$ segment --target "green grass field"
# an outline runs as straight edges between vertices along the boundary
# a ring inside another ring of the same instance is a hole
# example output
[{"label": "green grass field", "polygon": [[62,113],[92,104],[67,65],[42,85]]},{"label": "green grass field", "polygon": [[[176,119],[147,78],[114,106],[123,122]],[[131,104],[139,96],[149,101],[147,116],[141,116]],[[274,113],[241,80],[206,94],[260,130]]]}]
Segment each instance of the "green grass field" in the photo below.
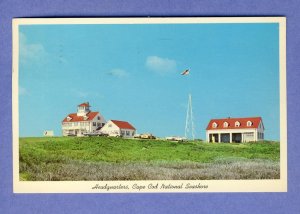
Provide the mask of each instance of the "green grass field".
[{"label": "green grass field", "polygon": [[211,144],[203,142],[188,142],[182,143],[159,140],[139,140],[104,137],[86,137],[82,138],[72,137],[45,137],[41,138],[20,138],[20,179],[23,180],[163,180],[216,179],[277,179],[280,177],[279,172],[279,142],[265,142],[234,144]]}]

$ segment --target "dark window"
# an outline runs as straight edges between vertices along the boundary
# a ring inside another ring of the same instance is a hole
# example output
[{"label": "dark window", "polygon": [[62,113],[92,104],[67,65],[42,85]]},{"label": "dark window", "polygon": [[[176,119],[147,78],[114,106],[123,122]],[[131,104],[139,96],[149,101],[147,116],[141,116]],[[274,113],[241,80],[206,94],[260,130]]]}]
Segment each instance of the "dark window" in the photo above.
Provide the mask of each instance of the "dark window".
[{"label": "dark window", "polygon": [[96,122],[93,122],[93,126],[96,126]]},{"label": "dark window", "polygon": [[98,118],[99,121],[101,119],[99,115]]}]

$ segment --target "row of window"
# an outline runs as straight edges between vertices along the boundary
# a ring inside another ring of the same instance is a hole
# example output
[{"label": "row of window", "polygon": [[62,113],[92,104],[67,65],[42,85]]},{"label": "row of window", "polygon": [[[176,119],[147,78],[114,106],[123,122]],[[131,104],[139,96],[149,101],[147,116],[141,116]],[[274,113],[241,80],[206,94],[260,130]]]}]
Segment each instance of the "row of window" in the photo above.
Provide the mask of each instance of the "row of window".
[{"label": "row of window", "polygon": [[96,122],[98,123],[94,122],[93,122],[93,126],[101,127],[100,126],[102,127],[106,124],[104,123]]},{"label": "row of window", "polygon": [[[67,121],[71,121],[72,119],[72,118],[68,116],[67,119]],[[87,116],[83,116],[83,119],[86,120],[89,118]],[[99,120],[101,120],[101,117],[99,116],[96,118]]]},{"label": "row of window", "polygon": [[80,106],[79,105],[78,110],[83,111],[84,110],[88,111],[89,109],[89,107],[87,106]]},{"label": "row of window", "polygon": [[[130,136],[130,131],[127,131],[121,130],[121,134],[123,137],[126,133],[126,136]],[[132,132],[131,134],[133,137],[134,133],[134,132]]]},{"label": "row of window", "polygon": [[79,126],[89,126],[89,122],[71,122],[67,123],[69,122],[65,122],[64,121],[63,126],[69,127],[81,125]]},{"label": "row of window", "polygon": [[[63,126],[67,127],[78,126],[78,125],[83,126],[89,126],[90,124],[90,122],[65,122],[64,121]],[[99,123],[93,122],[93,124],[91,125],[99,127],[101,126],[104,126],[104,123]]]},{"label": "row of window", "polygon": [[[240,127],[241,125],[242,124],[238,121],[236,121],[234,125],[236,127]],[[223,125],[224,129],[225,128],[229,127],[229,123],[228,122],[224,122]],[[253,124],[253,122],[249,121],[247,121],[247,127],[251,127]],[[213,128],[217,128],[218,126],[219,125],[215,122],[213,122],[212,126]]]}]

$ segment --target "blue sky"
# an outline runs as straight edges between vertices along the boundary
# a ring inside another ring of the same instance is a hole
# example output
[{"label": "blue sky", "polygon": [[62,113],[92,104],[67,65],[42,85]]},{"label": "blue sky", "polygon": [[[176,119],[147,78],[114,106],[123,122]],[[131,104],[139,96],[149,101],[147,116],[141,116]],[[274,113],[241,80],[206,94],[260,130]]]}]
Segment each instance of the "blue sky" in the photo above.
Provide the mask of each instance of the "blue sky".
[{"label": "blue sky", "polygon": [[[61,121],[69,113],[75,112],[78,104],[89,101],[93,111],[100,111],[106,120],[115,119],[128,121],[136,127],[139,133],[150,132],[158,136],[184,135],[185,120],[188,94],[192,93],[194,117],[197,138],[205,139],[205,128],[211,118],[261,116],[264,120],[266,139],[279,140],[279,24],[267,23],[265,24],[194,24],[106,25],[22,25],[18,28],[20,33],[19,88],[20,136],[41,136],[44,130],[54,130],[56,135],[61,135]],[[190,69],[190,76],[181,76],[180,73],[186,68]]]}]

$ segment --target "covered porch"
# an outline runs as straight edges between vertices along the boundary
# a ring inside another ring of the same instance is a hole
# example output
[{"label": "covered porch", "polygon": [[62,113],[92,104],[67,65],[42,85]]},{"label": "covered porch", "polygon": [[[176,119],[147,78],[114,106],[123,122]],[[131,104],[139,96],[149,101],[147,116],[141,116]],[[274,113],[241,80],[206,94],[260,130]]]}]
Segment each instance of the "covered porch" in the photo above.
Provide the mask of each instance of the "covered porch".
[{"label": "covered porch", "polygon": [[210,133],[209,136],[209,142],[216,143],[239,143],[244,142],[243,135],[243,133],[239,132],[233,133],[229,132],[231,133]]}]

